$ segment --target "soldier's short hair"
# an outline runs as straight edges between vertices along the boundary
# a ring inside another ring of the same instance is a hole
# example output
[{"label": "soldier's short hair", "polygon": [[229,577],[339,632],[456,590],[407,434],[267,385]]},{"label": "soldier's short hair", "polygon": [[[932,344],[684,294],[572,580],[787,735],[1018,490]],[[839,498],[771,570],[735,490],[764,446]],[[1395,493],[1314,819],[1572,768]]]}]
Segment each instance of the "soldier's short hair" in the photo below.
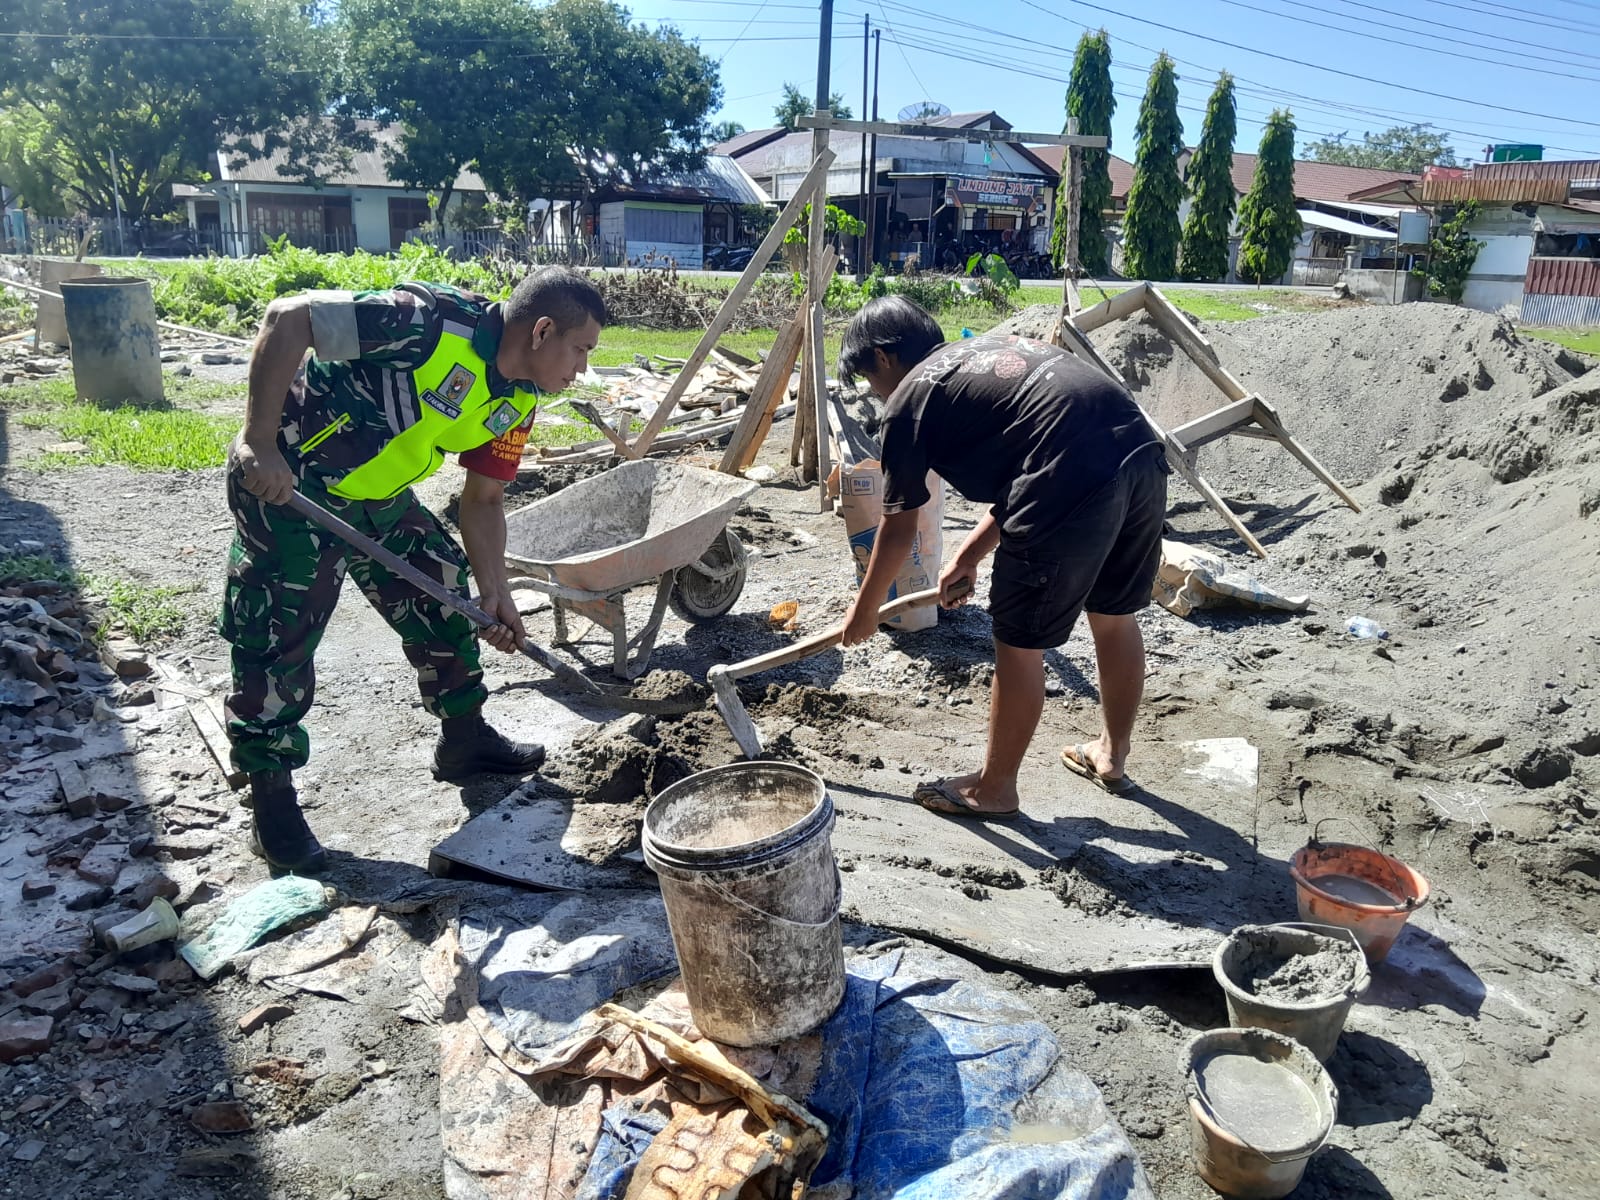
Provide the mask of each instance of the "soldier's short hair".
[{"label": "soldier's short hair", "polygon": [[543,317],[550,317],[559,333],[583,324],[586,318],[592,318],[603,328],[609,321],[603,298],[597,287],[583,274],[565,266],[546,266],[530,273],[517,284],[505,306],[503,315],[507,324],[533,324]]}]

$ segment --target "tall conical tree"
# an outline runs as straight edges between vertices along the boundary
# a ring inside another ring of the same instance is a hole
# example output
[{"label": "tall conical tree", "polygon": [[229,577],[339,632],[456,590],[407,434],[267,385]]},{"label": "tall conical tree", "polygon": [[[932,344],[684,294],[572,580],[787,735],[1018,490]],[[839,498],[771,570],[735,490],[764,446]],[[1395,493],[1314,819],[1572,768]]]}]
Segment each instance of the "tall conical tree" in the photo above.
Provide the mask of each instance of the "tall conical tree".
[{"label": "tall conical tree", "polygon": [[1187,280],[1217,281],[1227,276],[1230,231],[1238,197],[1232,180],[1232,161],[1236,130],[1236,111],[1233,77],[1223,71],[1209,101],[1199,145],[1188,166],[1186,180],[1193,202],[1184,228],[1180,275]]},{"label": "tall conical tree", "polygon": [[1173,60],[1163,51],[1152,68],[1136,127],[1137,153],[1124,228],[1125,274],[1135,279],[1168,280],[1175,276],[1181,231],[1179,211],[1185,191],[1177,160],[1183,149],[1182,126],[1177,109],[1177,77]]},{"label": "tall conical tree", "polygon": [[1296,128],[1290,111],[1273,111],[1263,135],[1252,186],[1238,208],[1242,238],[1238,267],[1239,276],[1260,284],[1278,279],[1288,270],[1303,226],[1295,204],[1294,175],[1294,149]]},{"label": "tall conical tree", "polygon": [[[1086,32],[1078,44],[1066,99],[1067,115],[1078,119],[1080,136],[1105,135],[1108,147],[1081,149],[1082,173],[1079,226],[1079,263],[1090,276],[1107,274],[1109,268],[1103,213],[1110,207],[1112,191],[1108,165],[1115,100],[1110,72],[1111,54],[1107,32],[1103,29],[1095,33]],[[1066,255],[1070,159],[1064,154],[1051,247],[1052,258],[1058,271],[1062,268]]]}]

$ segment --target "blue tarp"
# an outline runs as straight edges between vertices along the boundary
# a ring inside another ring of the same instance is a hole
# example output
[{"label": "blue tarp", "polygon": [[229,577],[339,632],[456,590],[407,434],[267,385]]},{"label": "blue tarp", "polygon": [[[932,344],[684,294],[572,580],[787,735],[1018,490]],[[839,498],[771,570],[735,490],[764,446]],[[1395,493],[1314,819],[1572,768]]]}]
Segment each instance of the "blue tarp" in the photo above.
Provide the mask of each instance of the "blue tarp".
[{"label": "blue tarp", "polygon": [[[1018,997],[990,986],[957,960],[925,946],[899,946],[850,954],[845,1001],[820,1031],[820,1071],[804,1104],[830,1127],[828,1150],[812,1179],[814,1197],[870,1200],[1147,1200],[1152,1195],[1132,1148],[1089,1079],[1061,1061],[1056,1037]],[[522,913],[535,924],[510,933],[517,916],[463,913],[462,947],[479,962],[486,1008],[521,1050],[533,1055],[557,1041],[599,978],[623,986],[643,981],[658,970],[667,929],[658,899],[591,896],[529,899],[539,911]],[[607,1112],[579,1200],[622,1200],[634,1164],[664,1123],[661,1116],[621,1102]],[[596,904],[583,941],[607,966],[597,975],[564,939],[586,925],[582,912]],[[646,973],[626,980],[629,964]]]}]

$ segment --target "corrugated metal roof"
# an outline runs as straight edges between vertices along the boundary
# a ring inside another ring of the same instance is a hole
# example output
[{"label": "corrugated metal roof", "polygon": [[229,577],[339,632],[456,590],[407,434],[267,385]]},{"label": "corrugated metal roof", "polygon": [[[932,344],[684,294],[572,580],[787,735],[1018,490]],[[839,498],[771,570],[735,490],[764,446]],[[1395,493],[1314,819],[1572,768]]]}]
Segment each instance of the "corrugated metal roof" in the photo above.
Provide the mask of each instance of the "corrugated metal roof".
[{"label": "corrugated metal roof", "polygon": [[1530,259],[1525,284],[1525,294],[1600,297],[1600,260],[1589,258],[1555,257],[1535,257]]},{"label": "corrugated metal roof", "polygon": [[1298,211],[1302,221],[1306,225],[1365,239],[1378,240],[1396,240],[1398,235],[1395,231],[1363,225],[1355,221],[1310,209],[1302,209]]},{"label": "corrugated metal roof", "polygon": [[1452,171],[1431,171],[1425,174],[1421,186],[1422,200],[1432,203],[1472,200],[1491,203],[1566,203],[1575,184],[1584,184],[1600,176],[1600,160],[1551,160],[1535,162],[1514,162],[1478,165],[1463,173]]},{"label": "corrugated metal roof", "polygon": [[[1347,200],[1354,194],[1385,184],[1418,179],[1417,174],[1358,167],[1308,160],[1296,160],[1294,164],[1295,197],[1300,200],[1338,202]],[[1232,178],[1239,195],[1247,194],[1253,182],[1258,155],[1240,153],[1233,156]]]},{"label": "corrugated metal roof", "polygon": [[[375,140],[373,150],[354,153],[348,170],[329,177],[325,186],[352,186],[404,188],[404,184],[390,177],[385,151],[398,151],[403,132],[400,126],[361,120],[357,126]],[[227,154],[219,155],[219,179],[230,182],[247,182],[284,185],[301,182],[293,172],[285,174],[279,169],[291,166],[288,150],[281,151],[234,166]],[[461,171],[454,184],[454,190],[484,192],[487,186],[475,172]]]},{"label": "corrugated metal roof", "polygon": [[704,165],[697,170],[659,173],[631,185],[615,185],[602,189],[596,194],[641,197],[658,197],[663,199],[733,203],[744,205],[767,205],[773,200],[731,156],[720,154],[707,155]]}]

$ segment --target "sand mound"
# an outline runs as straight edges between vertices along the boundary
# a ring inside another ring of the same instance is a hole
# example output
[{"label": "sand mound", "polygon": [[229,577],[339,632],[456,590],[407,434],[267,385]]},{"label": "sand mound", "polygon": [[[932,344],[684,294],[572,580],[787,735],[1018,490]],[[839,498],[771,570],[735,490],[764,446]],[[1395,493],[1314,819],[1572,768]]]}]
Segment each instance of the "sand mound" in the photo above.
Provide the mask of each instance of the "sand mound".
[{"label": "sand mound", "polygon": [[[1393,459],[1471,428],[1520,403],[1567,384],[1589,366],[1581,357],[1541,342],[1522,339],[1507,319],[1444,305],[1414,304],[1394,307],[1354,307],[1201,326],[1228,370],[1277,409],[1291,433],[1348,485],[1367,480]],[[1224,401],[1203,374],[1147,319],[1139,317],[1095,331],[1094,341],[1146,408],[1168,429],[1205,414]],[[1200,467],[1226,495],[1260,489],[1294,493],[1316,488],[1311,476],[1279,450],[1261,443],[1231,439],[1204,448]],[[1034,306],[999,329],[1036,337],[1048,332],[1057,310],[1052,306]]]}]

